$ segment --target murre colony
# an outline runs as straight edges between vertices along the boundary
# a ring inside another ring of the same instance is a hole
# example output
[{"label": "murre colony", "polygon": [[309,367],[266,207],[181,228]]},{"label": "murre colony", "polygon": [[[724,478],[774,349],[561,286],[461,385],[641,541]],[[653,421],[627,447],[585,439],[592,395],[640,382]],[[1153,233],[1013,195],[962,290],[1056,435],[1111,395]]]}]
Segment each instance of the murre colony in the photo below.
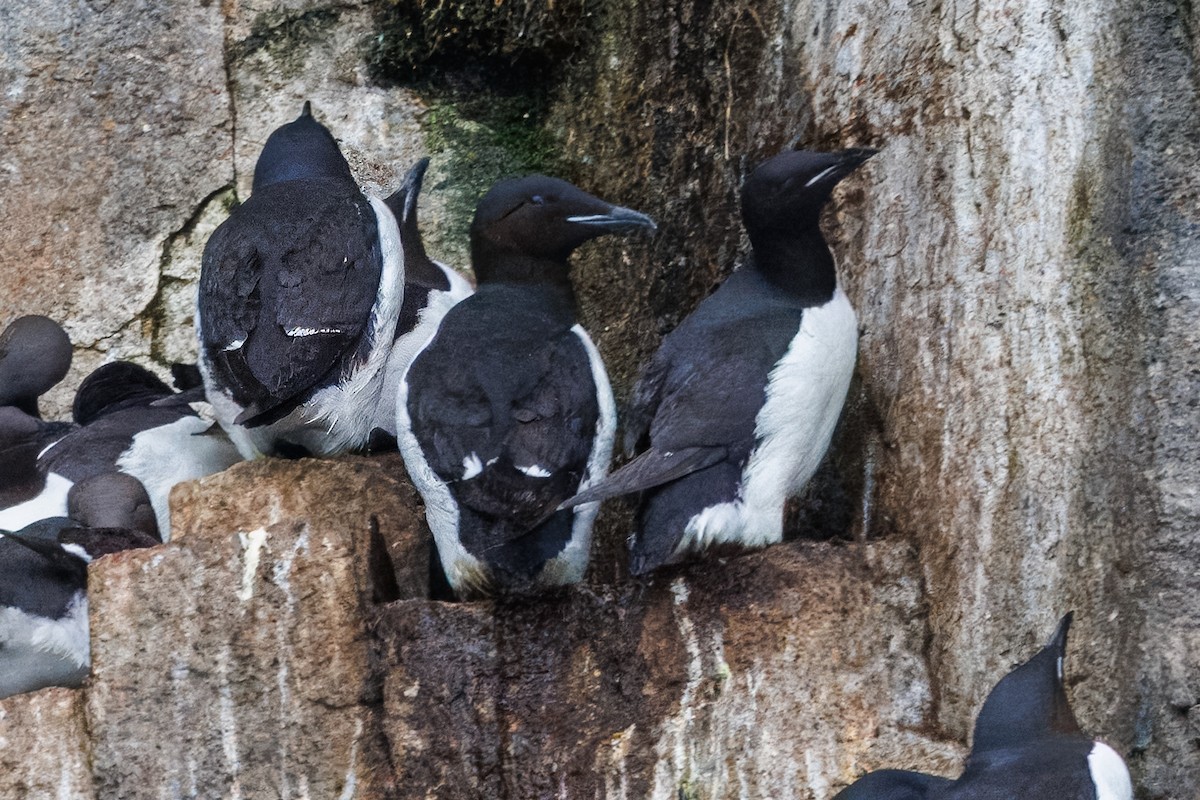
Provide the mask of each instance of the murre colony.
[{"label": "murre colony", "polygon": [[[121,361],[102,365],[78,385],[70,421],[44,421],[38,399],[67,375],[73,350],[64,329],[47,317],[17,317],[0,336],[0,696],[83,681],[88,674],[87,564],[116,550],[154,546],[170,538],[169,490],[180,482],[213,474],[243,459],[337,455],[395,448],[422,499],[445,581],[456,598],[533,596],[586,579],[594,520],[603,501],[631,495],[637,511],[628,549],[630,571],[638,576],[698,558],[766,547],[784,539],[784,505],[804,489],[827,453],[856,365],[859,327],[819,222],[836,186],[876,155],[873,149],[780,152],[749,171],[741,190],[741,219],[751,247],[727,279],[661,340],[620,416],[601,354],[582,325],[572,277],[572,254],[598,236],[655,234],[652,218],[553,177],[534,175],[500,180],[479,200],[468,236],[474,282],[426,253],[417,212],[428,159],[419,160],[390,197],[375,197],[361,190],[334,136],[306,102],[299,116],[271,133],[256,164],[251,193],[211,235],[204,250],[196,308],[199,365],[176,365],[174,389],[146,367]],[[997,799],[1131,800],[1129,772],[1114,749],[1081,733],[1062,683],[1069,614],[1045,648],[998,682],[978,714],[970,757],[958,779],[890,769],[868,774],[837,795],[838,800]],[[612,446],[622,423],[628,463],[609,475]]]}]

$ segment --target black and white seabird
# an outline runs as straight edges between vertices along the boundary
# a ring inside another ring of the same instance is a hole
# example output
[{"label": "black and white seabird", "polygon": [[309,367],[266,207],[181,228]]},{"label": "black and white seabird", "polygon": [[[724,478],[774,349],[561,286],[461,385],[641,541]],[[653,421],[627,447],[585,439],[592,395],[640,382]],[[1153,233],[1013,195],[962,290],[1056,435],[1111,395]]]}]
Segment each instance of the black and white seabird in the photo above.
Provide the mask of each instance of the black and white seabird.
[{"label": "black and white seabird", "polygon": [[403,185],[385,201],[398,222],[403,253],[405,289],[402,306],[395,333],[395,340],[384,370],[385,376],[374,427],[395,438],[396,398],[399,382],[417,352],[433,335],[448,310],[473,292],[472,284],[454,269],[429,257],[425,249],[418,224],[418,199],[429,158],[422,158],[410,170]]},{"label": "black and white seabird", "polygon": [[151,499],[143,483],[132,476],[116,470],[92,476],[74,484],[68,493],[67,516],[79,526],[94,529],[123,529],[142,533],[161,543],[162,538]]},{"label": "black and white seabird", "polygon": [[31,315],[18,318],[8,325],[0,335],[0,406],[15,406],[31,416],[40,418],[38,403],[39,397],[61,381],[68,372],[72,359],[72,346],[66,333],[55,321],[43,316]]},{"label": "black and white seabird", "polygon": [[785,501],[807,484],[826,452],[846,395],[856,359],[858,333],[855,313],[838,282],[833,257],[819,227],[819,216],[835,185],[876,152],[865,148],[831,153],[788,151],[769,159],[750,174],[742,188],[742,215],[753,251],[742,265],[664,340],[635,385],[625,423],[625,451],[638,457],[564,506],[642,491],[635,535],[631,539],[631,570],[638,575],[715,546],[760,547],[781,541]]},{"label": "black and white seabird", "polygon": [[868,774],[835,796],[834,800],[1004,800],[1133,800],[1130,775],[1122,758],[1107,744],[1084,735],[1075,719],[1065,692],[1063,667],[1071,614],[1065,615],[1046,647],[1007,675],[990,692],[976,720],[972,748],[962,775],[953,781],[912,772],[888,770]]},{"label": "black and white seabird", "polygon": [[72,361],[72,347],[68,336],[58,323],[44,316],[31,315],[19,318],[10,323],[0,335],[0,407],[12,406],[39,420],[39,440],[44,447],[65,434],[73,427],[68,423],[41,420],[39,397],[59,383],[67,373]]},{"label": "black and white seabird", "polygon": [[210,237],[203,254],[197,317],[201,367],[208,396],[221,424],[247,459],[263,455],[331,455],[364,446],[370,435],[404,292],[403,258],[397,222],[383,200],[364,196],[330,132],[313,118],[308,102],[299,118],[272,132],[256,165],[252,194]]},{"label": "black and white seabird", "polygon": [[127,362],[114,362],[100,367],[82,382],[72,410],[80,426],[44,451],[38,459],[39,469],[50,479],[57,477],[70,485],[116,469],[138,479],[147,489],[163,539],[170,537],[169,492],[178,483],[214,474],[242,460],[235,446],[216,425],[211,408],[200,388],[177,394],[146,369]]},{"label": "black and white seabird", "polygon": [[72,482],[62,476],[44,473],[38,469],[38,455],[43,450],[41,421],[14,406],[0,406],[0,530],[17,531],[39,520],[66,515],[68,494]]},{"label": "black and white seabird", "polygon": [[[41,520],[15,533],[0,534],[0,698],[51,686],[78,686],[88,674],[90,659],[86,587],[88,563],[95,558],[120,550],[157,545],[159,540],[143,531],[124,525],[146,524],[145,514],[122,516],[120,508],[138,509],[137,491],[128,477],[112,473],[89,482],[83,512],[119,524],[110,528],[87,527],[75,519],[57,517]],[[115,500],[111,505],[105,501],[106,495]],[[140,502],[147,502],[143,489]]]},{"label": "black and white seabird", "polygon": [[564,181],[539,175],[501,181],[481,199],[471,229],[471,253],[478,289],[447,312],[433,338],[419,351],[400,384],[397,403],[398,444],[409,473],[425,501],[428,519],[449,584],[460,597],[492,593],[524,593],[581,580],[587,563],[591,529],[599,504],[551,514],[560,502],[598,479],[607,471],[615,429],[615,407],[607,375],[596,348],[577,320],[568,258],[578,245],[603,234],[655,226],[647,216],[597,199]]}]

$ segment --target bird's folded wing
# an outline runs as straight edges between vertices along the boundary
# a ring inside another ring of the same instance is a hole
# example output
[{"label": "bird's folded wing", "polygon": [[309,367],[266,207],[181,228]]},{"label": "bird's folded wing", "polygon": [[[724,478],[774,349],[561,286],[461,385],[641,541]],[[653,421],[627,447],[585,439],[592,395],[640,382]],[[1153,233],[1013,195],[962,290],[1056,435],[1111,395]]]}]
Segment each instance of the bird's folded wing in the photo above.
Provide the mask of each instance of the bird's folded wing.
[{"label": "bird's folded wing", "polygon": [[707,446],[690,448],[669,452],[662,452],[652,448],[608,476],[599,483],[560,504],[559,509],[571,508],[584,503],[603,500],[647,490],[673,481],[712,465],[724,459],[727,453],[727,448]]},{"label": "bird's folded wing", "polygon": [[469,375],[455,370],[431,368],[431,362],[414,364],[410,392],[413,429],[433,470],[453,488],[458,501],[478,513],[511,521],[517,533],[528,530],[577,489],[587,467],[599,419],[599,408],[587,354],[575,335],[568,333],[518,362],[510,365],[483,364]]},{"label": "bird's folded wing", "polygon": [[365,198],[344,198],[315,212],[313,228],[298,232],[295,246],[267,256],[247,244],[253,237],[238,234],[235,226],[225,226],[214,234],[206,248],[200,298],[203,344],[220,381],[246,410],[235,421],[250,426],[269,423],[285,416],[315,388],[347,369],[361,352],[378,292],[381,272],[380,246],[374,212]]}]

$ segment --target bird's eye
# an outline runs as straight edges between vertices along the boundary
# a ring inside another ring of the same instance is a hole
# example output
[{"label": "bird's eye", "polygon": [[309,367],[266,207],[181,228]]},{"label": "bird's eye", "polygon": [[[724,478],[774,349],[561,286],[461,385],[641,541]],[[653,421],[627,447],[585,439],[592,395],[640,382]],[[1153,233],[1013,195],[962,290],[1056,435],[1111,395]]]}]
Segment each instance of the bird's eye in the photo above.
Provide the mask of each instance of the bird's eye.
[{"label": "bird's eye", "polygon": [[535,195],[531,197],[530,202],[535,205],[544,205],[545,201],[541,195]]}]

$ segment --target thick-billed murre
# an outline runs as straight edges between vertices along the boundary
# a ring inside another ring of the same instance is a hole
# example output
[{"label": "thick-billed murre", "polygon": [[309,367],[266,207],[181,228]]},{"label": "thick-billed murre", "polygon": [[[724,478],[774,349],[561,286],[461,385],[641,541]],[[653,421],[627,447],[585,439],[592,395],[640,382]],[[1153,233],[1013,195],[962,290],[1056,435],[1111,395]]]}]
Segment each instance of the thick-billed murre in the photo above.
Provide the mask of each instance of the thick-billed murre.
[{"label": "thick-billed murre", "polygon": [[565,503],[564,507],[637,492],[642,493],[631,549],[631,570],[637,575],[719,544],[750,548],[781,541],[785,500],[805,486],[824,456],[845,399],[856,359],[858,330],[854,310],[838,284],[834,260],[820,230],[819,216],[835,185],[876,152],[867,148],[830,153],[788,151],[771,158],[752,172],[742,187],[742,217],[753,249],[744,263],[666,338],[639,378],[625,420],[625,451],[638,456],[597,485]]},{"label": "thick-billed murre", "polygon": [[551,514],[559,503],[597,480],[607,471],[615,429],[615,407],[606,372],[596,349],[577,319],[568,258],[579,245],[599,235],[655,226],[647,216],[597,199],[565,181],[537,175],[499,182],[480,200],[471,229],[472,260],[478,289],[447,312],[434,336],[415,357],[398,390],[397,437],[407,470],[425,500],[427,515],[448,581],[460,596],[495,593],[523,593],[579,581],[587,565],[591,529],[598,503]]},{"label": "thick-billed murre", "polygon": [[72,519],[62,516],[39,520],[15,532],[0,534],[0,698],[49,686],[78,686],[88,673],[90,654],[88,632],[87,565],[92,559],[120,550],[157,545],[159,541],[153,534],[153,517],[147,514],[148,498],[136,480],[118,473],[107,473],[71,490]]},{"label": "thick-billed murre", "polygon": [[99,367],[81,383],[72,409],[76,421],[80,426],[42,452],[37,463],[48,481],[56,478],[70,485],[116,469],[140,480],[148,492],[163,540],[170,539],[169,493],[178,482],[218,473],[242,459],[236,448],[218,425],[200,387],[178,394],[143,367],[127,362],[115,362]]},{"label": "thick-billed murre", "polygon": [[1109,745],[1084,735],[1073,714],[1064,687],[1064,661],[1071,614],[1065,615],[1048,643],[1037,654],[1002,678],[990,692],[976,720],[971,751],[961,776],[956,781],[907,771],[885,770],[868,774],[837,794],[833,800],[1030,800],[1133,800],[1130,774],[1122,758]]},{"label": "thick-billed murre", "polygon": [[300,117],[271,133],[256,164],[251,196],[212,234],[204,250],[198,296],[199,363],[209,398],[220,422],[246,458],[264,455],[331,455],[365,446],[370,435],[403,297],[404,267],[397,221],[382,199],[366,197],[360,190],[331,132],[313,118],[307,102]]},{"label": "thick-billed murre", "polygon": [[393,345],[384,370],[384,380],[374,427],[395,440],[396,396],[400,380],[416,353],[432,336],[448,310],[474,291],[471,283],[452,268],[429,257],[425,249],[418,223],[418,200],[429,159],[424,157],[410,169],[402,186],[385,200],[398,222],[404,259],[404,296]]}]

